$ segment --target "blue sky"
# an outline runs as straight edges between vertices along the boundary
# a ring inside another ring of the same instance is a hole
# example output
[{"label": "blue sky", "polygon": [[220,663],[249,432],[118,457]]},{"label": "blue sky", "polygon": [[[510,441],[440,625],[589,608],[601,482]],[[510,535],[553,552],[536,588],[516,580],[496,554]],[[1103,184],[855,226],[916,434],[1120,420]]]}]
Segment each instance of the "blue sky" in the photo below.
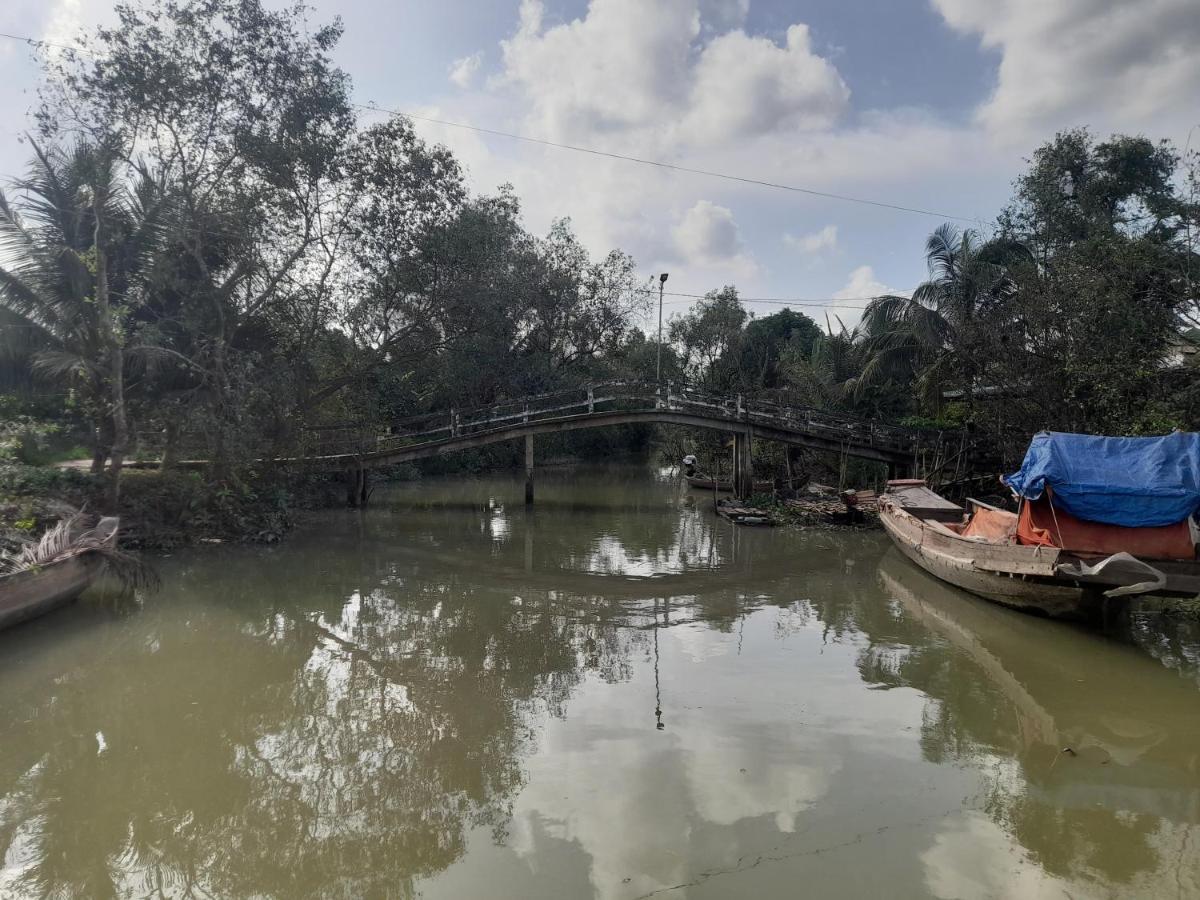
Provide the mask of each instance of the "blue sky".
[{"label": "blue sky", "polygon": [[[1200,117],[1200,8],[1187,0],[636,0],[315,0],[311,21],[342,17],[346,31],[337,59],[353,78],[357,101],[546,139],[989,221],[996,215],[1030,151],[1061,128],[1089,123],[1099,134],[1130,130],[1183,143]],[[555,216],[569,216],[595,255],[617,246],[632,254],[645,274],[670,271],[670,290],[694,294],[732,282],[748,297],[840,299],[808,309],[818,319],[831,312],[852,324],[865,296],[910,289],[924,277],[923,241],[941,219],[676,173],[421,123],[418,130],[456,150],[480,193],[510,181],[524,200],[528,227],[543,233]],[[76,29],[112,19],[110,0],[8,0],[0,10],[0,30],[69,43]],[[38,75],[25,47],[0,40],[0,175],[19,172],[26,152],[16,141]],[[688,300],[676,297],[668,310],[685,310]],[[778,307],[750,304],[761,315]]]}]

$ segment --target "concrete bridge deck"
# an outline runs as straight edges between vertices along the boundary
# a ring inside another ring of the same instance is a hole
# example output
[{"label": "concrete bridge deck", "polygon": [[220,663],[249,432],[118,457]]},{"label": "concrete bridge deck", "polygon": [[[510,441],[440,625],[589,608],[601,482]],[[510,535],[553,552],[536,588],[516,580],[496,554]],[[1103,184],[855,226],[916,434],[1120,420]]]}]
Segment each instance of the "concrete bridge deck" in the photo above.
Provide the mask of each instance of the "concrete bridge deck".
[{"label": "concrete bridge deck", "polygon": [[735,484],[750,484],[750,443],[753,439],[768,440],[885,463],[900,472],[917,469],[925,457],[943,455],[948,442],[942,432],[898,427],[846,415],[739,396],[723,397],[668,384],[618,382],[600,384],[510,401],[468,411],[455,410],[398,421],[386,430],[345,426],[310,429],[305,453],[279,462],[333,470],[367,470],[522,438],[526,440],[527,468],[532,479],[532,438],[537,435],[630,424],[669,424],[723,431],[735,435]]}]

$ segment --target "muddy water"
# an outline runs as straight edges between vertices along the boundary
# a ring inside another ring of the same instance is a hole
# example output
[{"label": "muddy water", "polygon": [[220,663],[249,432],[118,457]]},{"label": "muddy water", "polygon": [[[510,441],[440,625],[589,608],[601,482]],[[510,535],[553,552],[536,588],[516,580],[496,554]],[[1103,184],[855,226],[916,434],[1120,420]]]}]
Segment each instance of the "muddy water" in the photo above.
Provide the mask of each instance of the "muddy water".
[{"label": "muddy water", "polygon": [[572,898],[855,897],[1183,897],[1200,893],[1200,684],[1197,643],[1135,620],[1136,645],[1009,613],[937,584],[889,549],[882,536],[733,529],[671,479],[637,468],[542,471],[534,513],[524,514],[521,483],[508,477],[428,483],[377,494],[368,513],[329,512],[278,548],[212,548],[163,560],[164,591],[140,607],[88,602],[0,637],[0,896]]}]

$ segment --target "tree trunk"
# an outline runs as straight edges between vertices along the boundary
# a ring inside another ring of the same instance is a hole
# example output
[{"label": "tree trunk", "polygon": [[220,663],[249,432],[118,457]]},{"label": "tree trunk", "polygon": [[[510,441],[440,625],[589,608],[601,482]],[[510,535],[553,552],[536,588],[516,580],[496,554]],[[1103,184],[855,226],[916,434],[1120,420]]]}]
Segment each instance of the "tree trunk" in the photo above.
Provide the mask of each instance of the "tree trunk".
[{"label": "tree trunk", "polygon": [[96,219],[94,241],[96,257],[95,298],[100,315],[109,364],[109,398],[112,427],[112,443],[110,451],[109,474],[106,504],[110,514],[117,514],[120,497],[120,481],[128,439],[128,426],[124,387],[124,353],[123,338],[114,321],[110,302],[106,253],[103,240],[103,192],[96,190],[93,207]]},{"label": "tree trunk", "polygon": [[[103,409],[94,417],[91,431],[92,445],[92,461],[90,470],[92,475],[100,475],[104,473],[109,451],[111,444],[111,421]],[[101,398],[103,398],[103,386],[101,386]]]},{"label": "tree trunk", "polygon": [[178,450],[179,428],[178,424],[174,419],[168,418],[165,423],[163,452],[160,464],[160,470],[165,472],[175,468],[178,461]]},{"label": "tree trunk", "polygon": [[99,475],[103,473],[108,456],[108,451],[105,440],[104,430],[98,422],[92,429],[93,455],[90,470],[92,475]]}]

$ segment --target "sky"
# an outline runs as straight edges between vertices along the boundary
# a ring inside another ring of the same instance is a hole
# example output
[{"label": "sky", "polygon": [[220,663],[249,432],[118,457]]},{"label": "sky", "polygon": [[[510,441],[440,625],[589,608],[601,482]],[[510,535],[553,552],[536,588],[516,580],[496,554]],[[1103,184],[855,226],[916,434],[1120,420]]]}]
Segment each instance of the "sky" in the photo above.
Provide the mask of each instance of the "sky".
[{"label": "sky", "polygon": [[[668,271],[666,316],[686,310],[694,295],[732,283],[744,298],[787,299],[819,321],[853,325],[871,295],[909,291],[925,277],[924,241],[942,221],[985,230],[1011,195],[1011,185],[1033,150],[1060,130],[1087,124],[1100,136],[1122,132],[1200,144],[1200,52],[1199,0],[437,0],[313,0],[308,17],[315,26],[340,15],[346,32],[334,58],[353,78],[355,102],[419,116],[927,212],[910,212],[632,163],[418,120],[418,132],[451,148],[464,164],[477,194],[510,182],[523,202],[527,227],[543,234],[555,218],[568,217],[595,257],[617,247],[631,254],[646,277]],[[29,150],[19,142],[39,77],[27,45],[0,38],[0,177],[20,175]],[[68,44],[80,30],[113,20],[112,0],[5,0],[0,5],[0,31]],[[747,302],[757,316],[779,310],[778,303]]]}]

